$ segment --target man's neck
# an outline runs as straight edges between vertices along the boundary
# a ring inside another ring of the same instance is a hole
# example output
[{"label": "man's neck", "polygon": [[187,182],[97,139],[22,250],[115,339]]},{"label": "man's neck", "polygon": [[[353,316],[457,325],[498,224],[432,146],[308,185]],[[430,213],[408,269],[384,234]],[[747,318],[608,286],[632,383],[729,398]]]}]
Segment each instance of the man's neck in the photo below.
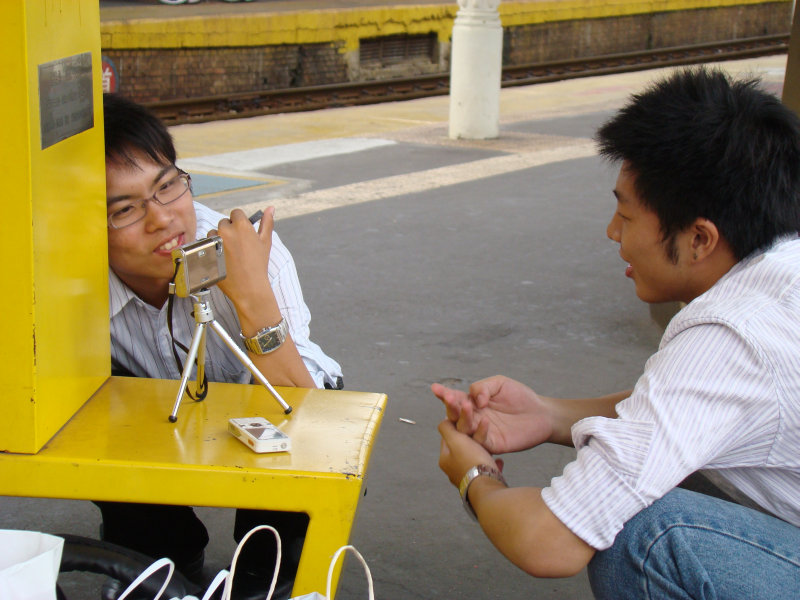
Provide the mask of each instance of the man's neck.
[{"label": "man's neck", "polygon": [[151,279],[144,281],[139,281],[123,277],[117,274],[118,278],[138,297],[146,303],[160,310],[163,307],[169,296],[169,280],[159,281],[155,281]]},{"label": "man's neck", "polygon": [[703,294],[709,290],[733,268],[738,262],[728,244],[723,241],[721,241],[710,255],[706,257],[700,262],[693,266],[694,271],[693,278],[694,285],[690,289],[690,298],[683,300],[687,303]]}]

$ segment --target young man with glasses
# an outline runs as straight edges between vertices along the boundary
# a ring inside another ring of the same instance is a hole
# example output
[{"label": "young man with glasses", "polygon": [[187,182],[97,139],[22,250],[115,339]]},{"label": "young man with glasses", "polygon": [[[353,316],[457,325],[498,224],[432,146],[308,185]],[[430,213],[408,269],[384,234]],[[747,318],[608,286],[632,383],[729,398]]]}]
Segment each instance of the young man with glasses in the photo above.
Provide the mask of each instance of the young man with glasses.
[{"label": "young man with glasses", "polygon": [[[267,209],[256,229],[241,210],[233,210],[229,219],[193,200],[190,176],[177,167],[173,140],[162,122],[143,107],[116,95],[104,95],[112,372],[116,374],[179,380],[182,371],[173,354],[173,338],[188,347],[195,325],[191,298],[173,297],[172,336],[168,328],[167,307],[170,283],[175,272],[172,249],[210,235],[220,235],[225,249],[226,277],[209,290],[216,321],[249,352],[250,359],[272,384],[283,386],[342,388],[341,367],[309,339],[310,312],[305,304],[292,256],[273,231],[273,209]],[[206,529],[189,507],[97,502],[103,515],[103,538],[154,557],[169,556],[185,574],[199,576],[208,539]],[[238,510],[234,536],[239,540],[254,524],[272,524],[281,532],[286,548],[281,570],[284,592],[289,593],[308,521],[307,515],[266,511]],[[253,589],[253,597],[264,597],[271,572],[263,572],[265,565],[274,564],[274,541],[267,535],[252,539],[237,568],[238,590]],[[217,336],[206,336],[205,372],[209,382],[250,383],[251,373]],[[283,341],[263,352],[258,340],[266,334]]]}]

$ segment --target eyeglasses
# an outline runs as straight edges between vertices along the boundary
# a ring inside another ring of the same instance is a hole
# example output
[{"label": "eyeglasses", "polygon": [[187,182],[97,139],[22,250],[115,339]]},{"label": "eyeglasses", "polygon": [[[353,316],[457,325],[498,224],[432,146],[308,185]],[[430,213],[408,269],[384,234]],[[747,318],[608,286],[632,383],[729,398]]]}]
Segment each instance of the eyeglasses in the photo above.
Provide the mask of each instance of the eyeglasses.
[{"label": "eyeglasses", "polygon": [[159,188],[151,197],[127,202],[108,216],[108,225],[115,229],[125,228],[136,223],[144,218],[147,214],[147,203],[152,201],[164,206],[172,203],[183,197],[190,188],[191,178],[187,172],[180,171],[178,175],[162,183]]}]

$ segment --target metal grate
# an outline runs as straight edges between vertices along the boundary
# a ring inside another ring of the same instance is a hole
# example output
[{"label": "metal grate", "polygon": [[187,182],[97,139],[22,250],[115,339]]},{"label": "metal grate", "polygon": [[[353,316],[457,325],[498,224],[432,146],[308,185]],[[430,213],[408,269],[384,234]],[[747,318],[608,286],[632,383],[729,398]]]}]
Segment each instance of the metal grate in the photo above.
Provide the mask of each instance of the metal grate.
[{"label": "metal grate", "polygon": [[434,61],[434,53],[436,46],[436,37],[434,33],[418,35],[405,35],[405,34],[360,40],[360,61],[362,65],[366,63],[378,65],[387,65],[399,63],[409,59],[423,57]]}]

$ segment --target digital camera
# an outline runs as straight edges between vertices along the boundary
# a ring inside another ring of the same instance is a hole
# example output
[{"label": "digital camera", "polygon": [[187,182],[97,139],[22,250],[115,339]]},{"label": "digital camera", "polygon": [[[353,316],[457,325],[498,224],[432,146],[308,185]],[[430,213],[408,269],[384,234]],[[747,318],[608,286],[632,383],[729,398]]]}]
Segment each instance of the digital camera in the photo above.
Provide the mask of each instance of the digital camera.
[{"label": "digital camera", "polygon": [[179,247],[172,250],[173,261],[177,262],[178,266],[174,282],[176,294],[181,297],[187,297],[203,289],[208,288],[226,277],[225,259],[222,239],[218,236],[212,236]]}]

